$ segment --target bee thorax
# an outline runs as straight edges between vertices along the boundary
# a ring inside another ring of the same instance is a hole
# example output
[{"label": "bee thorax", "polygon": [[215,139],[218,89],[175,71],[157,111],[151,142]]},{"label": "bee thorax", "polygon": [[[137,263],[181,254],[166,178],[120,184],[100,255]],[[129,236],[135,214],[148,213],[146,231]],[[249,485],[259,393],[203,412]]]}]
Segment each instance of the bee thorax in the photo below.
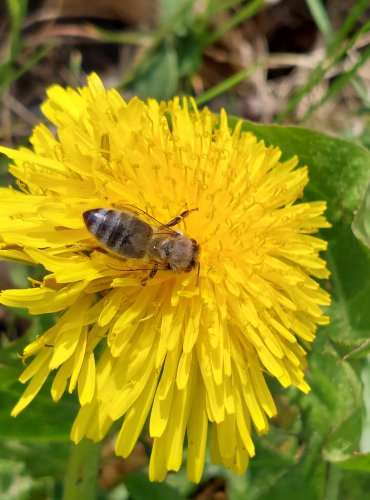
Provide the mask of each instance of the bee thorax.
[{"label": "bee thorax", "polygon": [[148,255],[153,259],[159,262],[166,263],[169,269],[176,271],[182,271],[189,272],[195,265],[199,249],[197,242],[180,234],[176,237],[154,237],[151,241],[148,248]]}]

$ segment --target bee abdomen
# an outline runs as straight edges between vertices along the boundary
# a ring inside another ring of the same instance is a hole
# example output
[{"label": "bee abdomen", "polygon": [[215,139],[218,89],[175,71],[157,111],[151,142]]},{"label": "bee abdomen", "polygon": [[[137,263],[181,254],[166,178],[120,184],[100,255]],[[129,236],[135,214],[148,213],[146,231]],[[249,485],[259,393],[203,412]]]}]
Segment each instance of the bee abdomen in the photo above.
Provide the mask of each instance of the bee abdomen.
[{"label": "bee abdomen", "polygon": [[150,226],[136,217],[124,212],[99,208],[84,212],[83,216],[87,228],[100,243],[111,251],[122,255],[126,257],[141,258],[145,256],[149,238],[152,234],[152,230]]}]

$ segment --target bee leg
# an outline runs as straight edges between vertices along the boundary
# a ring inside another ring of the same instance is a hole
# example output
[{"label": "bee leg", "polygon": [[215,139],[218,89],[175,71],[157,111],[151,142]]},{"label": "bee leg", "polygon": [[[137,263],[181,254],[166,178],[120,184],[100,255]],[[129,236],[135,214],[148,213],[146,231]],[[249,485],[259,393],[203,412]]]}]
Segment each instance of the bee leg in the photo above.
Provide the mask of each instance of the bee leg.
[{"label": "bee leg", "polygon": [[196,283],[196,287],[200,286],[199,285],[200,269],[200,262],[198,262],[197,271]]},{"label": "bee leg", "polygon": [[194,211],[198,211],[198,208],[196,208],[192,209],[186,210],[166,224],[164,225],[167,227],[171,227],[176,225],[182,221],[185,218],[192,212]]},{"label": "bee leg", "polygon": [[154,277],[158,270],[158,264],[159,263],[155,262],[152,269],[151,270],[148,276],[147,276],[141,280],[141,283],[144,287],[146,284],[146,282]]}]

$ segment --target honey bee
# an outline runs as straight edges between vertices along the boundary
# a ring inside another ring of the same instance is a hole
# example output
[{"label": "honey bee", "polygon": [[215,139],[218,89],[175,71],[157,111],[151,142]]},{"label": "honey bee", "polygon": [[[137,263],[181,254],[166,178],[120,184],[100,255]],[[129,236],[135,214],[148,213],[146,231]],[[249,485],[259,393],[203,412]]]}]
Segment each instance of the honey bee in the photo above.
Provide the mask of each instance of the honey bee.
[{"label": "honey bee", "polygon": [[196,240],[189,238],[178,231],[171,229],[198,208],[186,210],[166,224],[161,223],[146,213],[142,212],[153,221],[153,225],[146,222],[134,211],[124,211],[113,209],[97,208],[83,212],[83,216],[86,227],[104,248],[125,258],[146,260],[154,264],[148,276],[141,281],[144,285],[148,279],[153,278],[159,269],[171,270],[175,272],[189,272],[197,266],[199,275],[199,263],[198,259],[200,248]]}]

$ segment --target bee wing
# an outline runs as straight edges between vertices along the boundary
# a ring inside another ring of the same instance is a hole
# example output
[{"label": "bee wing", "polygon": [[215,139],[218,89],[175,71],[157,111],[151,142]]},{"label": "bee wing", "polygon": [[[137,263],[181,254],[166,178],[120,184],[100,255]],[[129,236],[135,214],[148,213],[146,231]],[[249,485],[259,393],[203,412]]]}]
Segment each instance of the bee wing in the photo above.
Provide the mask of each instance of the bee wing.
[{"label": "bee wing", "polygon": [[121,211],[130,213],[140,218],[145,220],[150,225],[158,229],[155,234],[164,234],[170,236],[176,236],[178,233],[174,230],[163,223],[159,221],[147,212],[144,210],[139,208],[134,205],[128,204],[122,204],[118,205],[114,205]]},{"label": "bee wing", "polygon": [[122,256],[118,256],[108,250],[110,249],[98,248],[93,248],[88,251],[83,252],[83,254],[92,258],[99,263],[104,263],[108,268],[116,270],[116,271],[125,272],[152,271],[154,262],[159,270],[167,270],[167,267],[163,264],[151,260],[141,259],[129,259]]}]

